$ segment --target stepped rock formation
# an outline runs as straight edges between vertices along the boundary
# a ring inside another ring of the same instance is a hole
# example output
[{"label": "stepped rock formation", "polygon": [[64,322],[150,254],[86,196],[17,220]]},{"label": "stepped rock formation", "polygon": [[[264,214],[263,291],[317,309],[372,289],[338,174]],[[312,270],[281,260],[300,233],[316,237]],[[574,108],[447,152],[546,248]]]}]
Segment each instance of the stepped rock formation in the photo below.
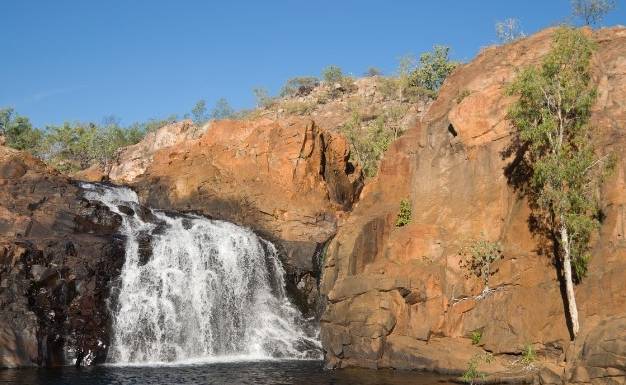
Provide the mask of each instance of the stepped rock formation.
[{"label": "stepped rock formation", "polygon": [[[538,240],[528,230],[529,209],[525,201],[519,199],[507,179],[507,167],[513,158],[502,158],[511,136],[505,113],[512,100],[503,93],[519,69],[538,62],[550,48],[552,29],[517,42],[485,50],[475,60],[459,68],[447,79],[437,99],[420,124],[401,137],[384,156],[377,178],[367,183],[358,202],[325,253],[321,291],[328,299],[320,328],[329,367],[362,366],[376,368],[388,367],[463,372],[471,358],[488,350],[497,357],[492,363],[479,366],[496,377],[505,371],[525,373],[519,365],[519,355],[529,343],[536,349],[543,366],[539,375],[542,383],[624,383],[626,372],[626,186],[626,28],[615,28],[589,32],[599,45],[592,64],[599,93],[592,119],[603,153],[614,152],[620,158],[615,171],[601,190],[604,218],[599,237],[593,241],[593,255],[588,276],[576,289],[582,329],[575,343],[571,343],[555,268],[548,257],[537,252]],[[495,291],[481,299],[482,284],[476,279],[467,279],[461,269],[459,251],[465,240],[483,237],[502,242],[504,258],[496,263],[496,271],[489,284]],[[401,199],[408,198],[412,204],[412,222],[407,226],[395,227]],[[483,332],[478,345],[472,345],[470,336],[473,331]]]},{"label": "stepped rock formation", "polygon": [[37,365],[56,366],[68,364],[68,359],[85,364],[104,361],[109,343],[108,328],[109,318],[105,302],[111,297],[110,289],[124,262],[123,240],[114,235],[122,219],[102,205],[83,199],[79,188],[68,179],[27,154],[0,145],[0,368]]}]

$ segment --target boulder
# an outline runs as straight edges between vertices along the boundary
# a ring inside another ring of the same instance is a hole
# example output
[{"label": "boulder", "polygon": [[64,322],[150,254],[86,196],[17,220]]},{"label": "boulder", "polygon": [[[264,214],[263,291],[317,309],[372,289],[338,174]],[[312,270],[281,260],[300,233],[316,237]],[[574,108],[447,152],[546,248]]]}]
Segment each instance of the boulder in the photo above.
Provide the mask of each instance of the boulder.
[{"label": "boulder", "polygon": [[121,218],[99,203],[83,200],[81,190],[72,181],[26,153],[0,146],[0,310],[0,368],[4,367],[78,365],[104,361],[109,343],[110,316],[108,302],[124,261],[124,241],[115,236]]}]

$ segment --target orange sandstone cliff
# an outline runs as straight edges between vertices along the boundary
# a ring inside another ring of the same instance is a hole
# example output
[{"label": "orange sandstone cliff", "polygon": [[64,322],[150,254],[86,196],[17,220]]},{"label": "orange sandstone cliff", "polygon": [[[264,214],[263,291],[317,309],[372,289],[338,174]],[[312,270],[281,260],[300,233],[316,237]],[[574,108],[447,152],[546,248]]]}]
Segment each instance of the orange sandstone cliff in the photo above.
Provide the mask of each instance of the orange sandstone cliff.
[{"label": "orange sandstone cliff", "polygon": [[[512,44],[487,49],[471,62],[462,66],[449,77],[421,123],[400,138],[385,155],[376,178],[366,184],[358,202],[330,244],[324,258],[321,291],[328,301],[320,324],[329,367],[362,366],[376,368],[422,369],[462,373],[472,358],[490,351],[496,359],[478,367],[496,379],[513,375],[526,380],[537,372],[542,383],[623,383],[626,373],[626,242],[624,238],[626,210],[626,28],[615,28],[589,32],[599,45],[592,63],[599,93],[592,120],[603,153],[613,152],[620,157],[616,169],[600,193],[605,217],[599,236],[593,243],[593,256],[588,277],[575,289],[583,328],[575,342],[571,342],[556,270],[549,256],[538,254],[538,241],[528,229],[529,208],[508,183],[507,167],[513,159],[502,154],[512,136],[506,115],[511,100],[504,91],[519,69],[538,62],[551,46],[551,29]],[[477,279],[467,279],[459,266],[459,250],[464,240],[481,237],[502,242],[504,258],[498,262],[489,286],[496,290],[484,297],[478,296],[483,288]],[[411,201],[413,219],[408,226],[394,226],[402,198]],[[531,344],[541,363],[530,372],[520,364],[520,355]],[[472,332],[483,333],[477,345],[473,345],[470,338]]]}]

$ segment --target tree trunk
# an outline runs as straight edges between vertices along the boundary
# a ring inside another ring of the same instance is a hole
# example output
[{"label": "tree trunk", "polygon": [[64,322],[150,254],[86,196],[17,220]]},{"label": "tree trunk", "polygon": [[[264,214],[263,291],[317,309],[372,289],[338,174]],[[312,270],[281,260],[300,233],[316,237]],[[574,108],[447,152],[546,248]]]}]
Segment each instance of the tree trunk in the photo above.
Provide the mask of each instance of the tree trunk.
[{"label": "tree trunk", "polygon": [[562,224],[560,233],[561,239],[561,244],[563,252],[563,268],[568,304],[568,308],[572,326],[572,331],[574,338],[578,335],[579,329],[578,313],[575,296],[572,274],[571,260],[569,238],[567,228]]}]

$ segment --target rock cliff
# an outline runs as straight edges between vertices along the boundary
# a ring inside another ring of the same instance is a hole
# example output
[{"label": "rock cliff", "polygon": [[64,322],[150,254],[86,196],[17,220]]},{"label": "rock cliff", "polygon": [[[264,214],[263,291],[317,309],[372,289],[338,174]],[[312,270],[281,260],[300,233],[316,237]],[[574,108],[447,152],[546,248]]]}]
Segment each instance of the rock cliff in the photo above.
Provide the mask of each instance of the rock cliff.
[{"label": "rock cliff", "polygon": [[337,225],[359,195],[363,182],[362,170],[349,160],[349,145],[341,135],[319,127],[309,118],[292,117],[280,120],[265,118],[239,121],[231,120],[216,121],[198,130],[188,121],[169,125],[148,136],[141,142],[122,151],[107,175],[113,182],[128,184],[136,190],[144,203],[154,208],[197,212],[207,216],[226,220],[252,228],[262,236],[275,242],[280,249],[289,275],[290,292],[296,294],[297,300],[305,311],[315,310],[317,294],[316,273],[319,269],[316,258],[323,246],[336,232]]},{"label": "rock cliff", "polygon": [[[424,369],[460,373],[466,369],[471,358],[489,351],[496,359],[479,368],[497,378],[516,371],[523,380],[529,373],[519,364],[522,351],[532,345],[542,363],[539,375],[544,383],[612,383],[624,383],[626,342],[624,331],[626,319],[626,242],[624,238],[626,214],[626,53],[626,28],[615,28],[590,32],[599,46],[592,62],[599,95],[592,117],[603,153],[613,152],[619,156],[618,166],[601,191],[604,217],[599,237],[595,238],[589,276],[576,288],[583,331],[573,344],[570,340],[560,288],[552,261],[540,252],[528,225],[529,209],[508,183],[507,168],[512,159],[502,155],[511,137],[506,115],[511,99],[503,92],[520,68],[538,62],[550,48],[552,29],[511,44],[486,49],[476,59],[456,70],[446,81],[438,97],[420,123],[399,139],[386,154],[376,179],[366,184],[359,200],[325,252],[321,291],[328,301],[321,323],[321,334],[329,367],[362,366],[376,368]],[[502,242],[504,259],[498,261],[490,285],[495,291],[481,297],[482,282],[466,278],[460,267],[459,250],[464,240],[481,237]],[[412,207],[412,223],[402,227],[394,226],[402,199],[408,199]],[[475,346],[469,338],[473,331],[483,335]]]},{"label": "rock cliff", "polygon": [[[512,100],[503,91],[519,69],[538,62],[551,47],[551,29],[505,46],[487,48],[473,61],[460,67],[447,79],[435,103],[407,106],[377,94],[373,80],[356,81],[358,103],[350,107],[353,96],[346,94],[322,107],[323,89],[281,103],[248,120],[222,120],[198,128],[188,121],[174,123],[148,135],[143,141],[120,152],[117,161],[107,170],[90,169],[76,177],[94,180],[106,179],[135,188],[144,202],[154,208],[196,212],[249,227],[278,245],[302,306],[314,305],[318,296],[317,278],[325,307],[321,322],[321,336],[329,367],[363,366],[373,368],[423,369],[460,374],[474,358],[491,352],[495,358],[479,367],[495,380],[536,380],[547,383],[622,383],[626,372],[626,239],[626,28],[614,28],[590,32],[599,46],[592,62],[599,94],[592,118],[602,152],[618,154],[617,167],[600,192],[604,217],[600,233],[593,241],[593,256],[588,277],[576,287],[582,330],[575,342],[570,339],[557,270],[549,257],[538,251],[538,239],[529,231],[529,209],[510,184],[509,166],[513,160],[504,153],[512,135],[505,115]],[[121,219],[97,203],[83,200],[78,185],[35,159],[0,144],[0,366],[58,365],[71,356],[79,363],[103,361],[108,343],[107,299],[115,299],[114,282],[123,263],[123,242],[116,234]],[[387,108],[406,112],[395,124],[410,124],[411,128],[387,150],[376,177],[365,183],[360,167],[350,160],[350,145],[337,129],[357,110],[361,125]],[[482,283],[463,274],[459,250],[466,240],[482,237],[502,243],[504,258],[496,262],[490,293],[481,296]],[[402,199],[411,202],[411,223],[397,228],[396,221]],[[538,353],[539,363],[531,367],[521,364],[521,354],[530,347]]]},{"label": "rock cliff", "polygon": [[124,261],[123,241],[114,235],[122,219],[100,204],[83,199],[79,188],[68,179],[27,154],[0,145],[0,367],[39,366],[56,366],[70,364],[87,364],[101,362],[105,359],[109,342],[107,301],[112,297],[111,289]]}]

